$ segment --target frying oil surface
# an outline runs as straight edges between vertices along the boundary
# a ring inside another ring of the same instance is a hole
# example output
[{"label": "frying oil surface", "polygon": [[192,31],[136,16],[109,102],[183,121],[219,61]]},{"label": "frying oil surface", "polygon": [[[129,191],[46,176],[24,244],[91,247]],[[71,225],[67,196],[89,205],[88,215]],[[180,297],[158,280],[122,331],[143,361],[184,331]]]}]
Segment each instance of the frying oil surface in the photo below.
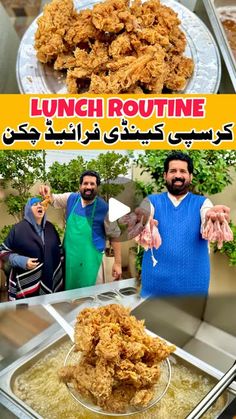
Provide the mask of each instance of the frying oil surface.
[{"label": "frying oil surface", "polygon": [[[92,419],[111,418],[111,416],[103,416],[91,412],[79,405],[70,395],[65,385],[59,382],[57,372],[60,367],[63,366],[65,357],[71,346],[71,342],[65,342],[52,349],[31,367],[27,369],[15,379],[13,386],[14,394],[45,419],[62,419],[66,418],[71,419]],[[154,419],[158,418],[163,419],[183,419],[214,385],[215,381],[209,377],[201,374],[194,368],[181,364],[179,357],[177,364],[173,358],[172,367],[172,376],[171,383],[167,392],[163,399],[154,407],[144,412],[131,415],[135,419]],[[226,398],[222,395],[215,404],[203,417],[205,419],[214,419],[224,406]]]}]

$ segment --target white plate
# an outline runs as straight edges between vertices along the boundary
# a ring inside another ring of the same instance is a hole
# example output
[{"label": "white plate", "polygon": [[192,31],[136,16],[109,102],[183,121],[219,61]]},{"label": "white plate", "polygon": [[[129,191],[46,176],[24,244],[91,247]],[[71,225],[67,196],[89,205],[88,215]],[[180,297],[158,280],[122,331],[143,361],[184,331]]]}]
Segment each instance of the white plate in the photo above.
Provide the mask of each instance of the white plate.
[{"label": "white plate", "polygon": [[[217,93],[219,87],[221,76],[221,64],[220,57],[217,46],[210,32],[203,22],[192,12],[181,4],[173,0],[162,0],[162,3],[170,7],[177,12],[181,22],[181,28],[185,34],[187,39],[187,44],[185,56],[192,58],[195,65],[193,75],[183,91],[178,93],[199,94]],[[17,57],[16,71],[19,88],[21,93],[34,94],[36,93],[41,94],[63,94],[67,93],[65,82],[65,77],[62,72],[53,70],[52,66],[41,64],[36,57],[36,52],[34,48],[34,36],[37,29],[37,17],[29,27],[22,38]],[[80,1],[76,0],[74,2],[77,11],[86,8],[90,8],[99,1],[96,0]]]}]

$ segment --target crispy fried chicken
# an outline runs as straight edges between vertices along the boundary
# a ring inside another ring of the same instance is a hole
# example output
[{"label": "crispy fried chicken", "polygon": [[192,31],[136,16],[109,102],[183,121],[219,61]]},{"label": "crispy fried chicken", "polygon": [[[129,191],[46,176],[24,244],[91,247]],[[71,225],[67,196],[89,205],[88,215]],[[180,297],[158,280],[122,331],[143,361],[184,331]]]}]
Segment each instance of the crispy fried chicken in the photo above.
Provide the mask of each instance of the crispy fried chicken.
[{"label": "crispy fried chicken", "polygon": [[154,396],[155,386],[160,377],[160,365],[176,347],[167,344],[159,338],[154,338],[147,334],[143,322],[130,315],[130,310],[120,305],[111,304],[103,307],[83,309],[77,317],[75,329],[75,351],[82,353],[79,362],[73,366],[69,365],[62,368],[59,372],[60,379],[64,382],[71,383],[80,394],[105,410],[112,412],[123,412],[130,406],[146,406]]},{"label": "crispy fried chicken", "polygon": [[90,93],[98,94],[137,93],[161,93],[166,88],[173,91],[179,91],[183,89],[193,72],[193,60],[183,56],[186,45],[186,37],[179,27],[180,21],[176,13],[171,8],[161,4],[159,0],[148,0],[143,3],[139,0],[135,0],[130,5],[128,0],[106,0],[93,6],[92,10],[84,10],[77,12],[74,8],[72,0],[54,0],[49,4],[45,6],[43,14],[38,20],[38,27],[35,37],[35,45],[38,59],[43,63],[53,63],[56,70],[67,70],[66,84],[69,93],[82,93],[84,88]]}]

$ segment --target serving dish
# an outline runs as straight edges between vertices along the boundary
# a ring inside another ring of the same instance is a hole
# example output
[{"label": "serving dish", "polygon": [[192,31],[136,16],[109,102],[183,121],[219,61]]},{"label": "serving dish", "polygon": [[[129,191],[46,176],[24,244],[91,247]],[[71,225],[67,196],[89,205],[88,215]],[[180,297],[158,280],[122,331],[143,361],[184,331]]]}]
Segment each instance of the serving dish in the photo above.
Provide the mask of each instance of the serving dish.
[{"label": "serving dish", "polygon": [[[198,94],[216,93],[219,87],[221,76],[221,61],[217,46],[210,32],[203,22],[192,12],[180,3],[174,0],[162,0],[162,3],[170,7],[176,11],[181,21],[181,28],[185,34],[187,39],[187,45],[185,55],[193,59],[195,67],[193,75],[182,92],[177,93]],[[42,94],[66,94],[67,90],[64,82],[65,78],[62,72],[56,71],[49,65],[44,65],[39,62],[36,57],[36,52],[34,48],[34,37],[37,27],[37,19],[35,19],[23,36],[18,52],[16,68],[17,79],[19,87],[21,93]],[[95,0],[82,0],[84,1],[74,0],[76,10],[79,11],[85,8],[91,8],[99,1]]]}]

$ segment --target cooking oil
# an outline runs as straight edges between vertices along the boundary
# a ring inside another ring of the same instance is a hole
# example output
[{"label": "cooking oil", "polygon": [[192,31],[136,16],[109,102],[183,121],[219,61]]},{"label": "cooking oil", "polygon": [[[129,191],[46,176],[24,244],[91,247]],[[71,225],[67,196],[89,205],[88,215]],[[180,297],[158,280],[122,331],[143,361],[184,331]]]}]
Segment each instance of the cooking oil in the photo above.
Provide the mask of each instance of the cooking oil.
[{"label": "cooking oil", "polygon": [[[13,391],[17,397],[39,414],[44,419],[91,419],[112,418],[108,415],[101,415],[91,412],[83,407],[73,399],[69,393],[65,384],[59,382],[58,375],[58,370],[63,366],[65,358],[71,346],[71,341],[59,343],[59,346],[52,348],[47,354],[42,356],[38,361],[16,377],[13,383]],[[184,419],[187,415],[208,392],[215,384],[215,380],[198,369],[177,357],[170,357],[172,374],[170,385],[167,392],[158,404],[144,412],[140,413],[136,413],[132,415],[132,419]],[[222,395],[202,418],[207,419],[215,419],[223,408],[226,402],[226,395]],[[122,416],[116,415],[117,419],[122,418]]]}]

